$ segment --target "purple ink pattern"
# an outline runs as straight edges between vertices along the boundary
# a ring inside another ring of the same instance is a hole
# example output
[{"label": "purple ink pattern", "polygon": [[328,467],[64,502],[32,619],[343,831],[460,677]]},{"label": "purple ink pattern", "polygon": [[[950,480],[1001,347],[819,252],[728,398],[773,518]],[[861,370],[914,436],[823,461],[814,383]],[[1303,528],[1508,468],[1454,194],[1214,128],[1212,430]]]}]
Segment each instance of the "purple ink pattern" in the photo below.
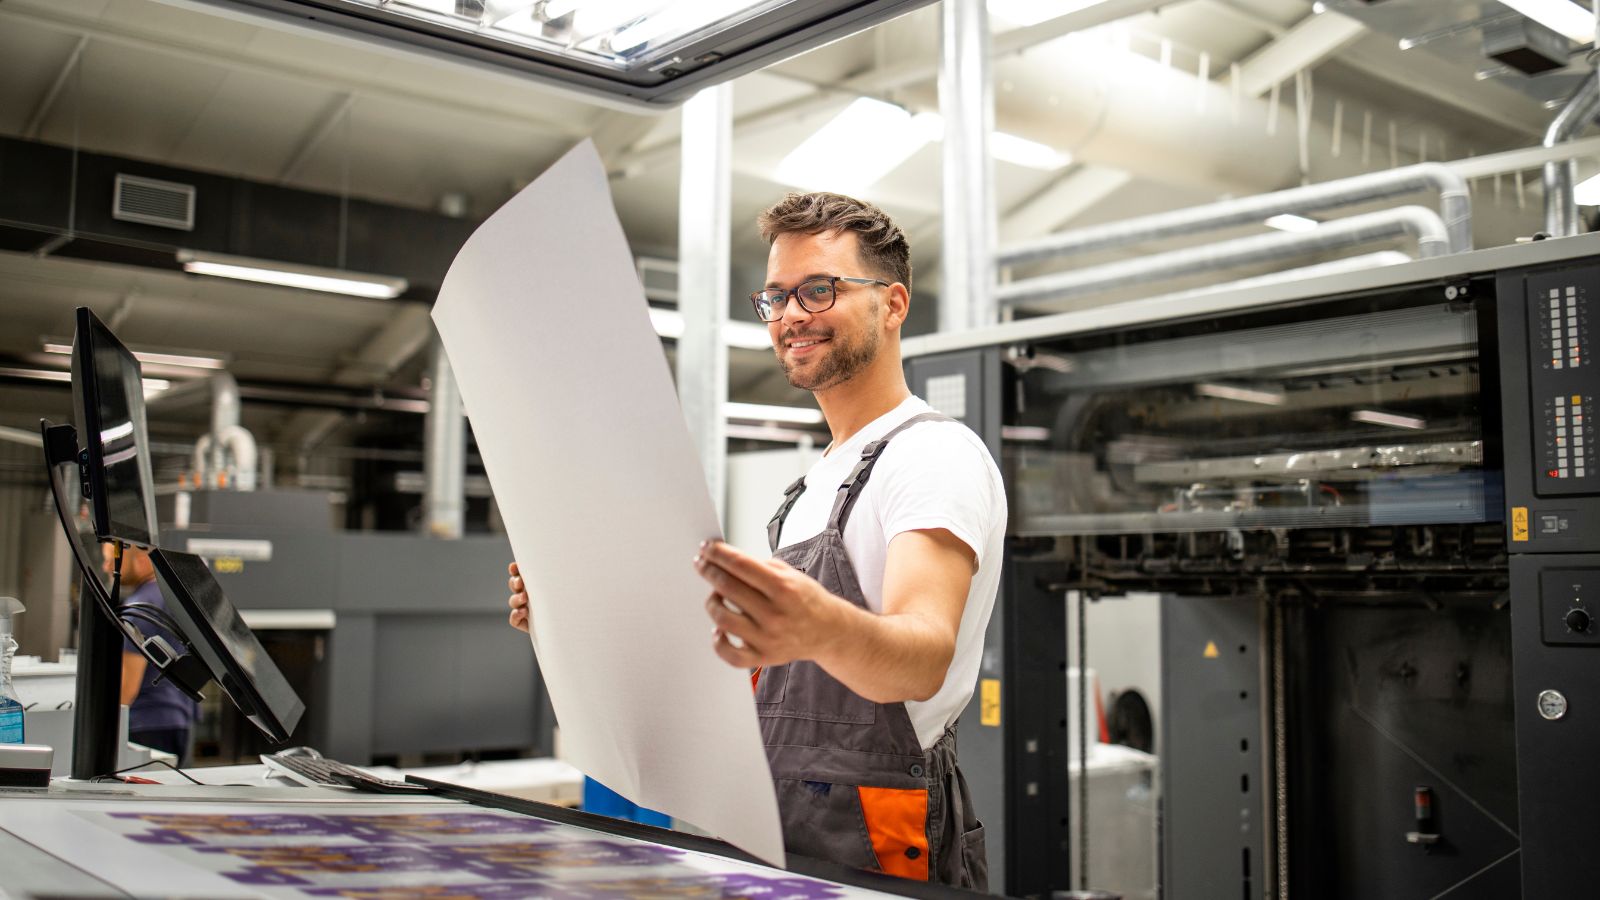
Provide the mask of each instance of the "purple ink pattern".
[{"label": "purple ink pattern", "polygon": [[212,815],[116,812],[110,815],[118,819],[140,821],[153,827],[145,833],[128,835],[131,840],[152,844],[195,845],[214,844],[240,838],[348,838],[372,844],[418,843],[437,838],[530,835],[550,830],[552,823],[526,817],[478,813],[442,813],[387,815],[316,815],[288,814]]},{"label": "purple ink pattern", "polygon": [[826,883],[791,877],[772,877],[749,874],[716,875],[709,874],[684,877],[612,879],[554,884],[543,882],[503,882],[479,885],[450,885],[305,889],[305,894],[349,900],[828,900],[842,896],[840,889]]}]

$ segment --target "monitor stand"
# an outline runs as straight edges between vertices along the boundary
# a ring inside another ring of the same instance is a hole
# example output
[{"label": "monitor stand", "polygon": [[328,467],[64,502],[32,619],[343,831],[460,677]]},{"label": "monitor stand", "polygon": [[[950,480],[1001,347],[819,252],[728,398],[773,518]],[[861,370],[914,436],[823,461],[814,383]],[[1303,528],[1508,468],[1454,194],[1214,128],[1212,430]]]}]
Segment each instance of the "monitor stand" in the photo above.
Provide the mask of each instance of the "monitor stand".
[{"label": "monitor stand", "polygon": [[[80,588],[79,605],[77,675],[74,711],[74,733],[70,775],[73,779],[86,780],[113,772],[119,758],[122,634],[100,611],[98,602],[89,594],[90,588],[85,585]],[[84,578],[94,577],[89,573],[81,573]]]}]

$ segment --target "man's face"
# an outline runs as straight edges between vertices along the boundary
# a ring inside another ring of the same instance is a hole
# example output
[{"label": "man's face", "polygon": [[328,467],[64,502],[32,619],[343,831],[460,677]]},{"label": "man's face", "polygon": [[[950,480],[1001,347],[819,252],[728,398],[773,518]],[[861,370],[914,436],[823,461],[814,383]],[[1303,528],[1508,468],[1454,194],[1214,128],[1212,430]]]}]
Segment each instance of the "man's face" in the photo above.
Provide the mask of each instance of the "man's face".
[{"label": "man's face", "polygon": [[[820,313],[810,313],[790,296],[781,318],[767,324],[776,356],[791,385],[812,392],[827,390],[854,377],[876,359],[883,338],[878,286],[840,283],[835,305]],[[848,231],[816,234],[781,234],[773,243],[769,255],[766,287],[790,289],[807,280],[820,276],[879,277],[861,262],[856,235]]]}]

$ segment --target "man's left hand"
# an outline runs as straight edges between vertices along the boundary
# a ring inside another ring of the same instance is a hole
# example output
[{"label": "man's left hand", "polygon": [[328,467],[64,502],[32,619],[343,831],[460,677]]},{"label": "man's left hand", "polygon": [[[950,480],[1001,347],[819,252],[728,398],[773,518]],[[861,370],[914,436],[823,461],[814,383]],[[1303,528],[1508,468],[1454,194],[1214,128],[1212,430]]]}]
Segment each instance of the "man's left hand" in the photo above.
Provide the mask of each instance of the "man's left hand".
[{"label": "man's left hand", "polygon": [[799,659],[817,659],[845,629],[845,619],[856,607],[828,591],[818,581],[778,559],[759,560],[719,540],[703,543],[694,561],[695,569],[714,589],[705,606],[714,624],[713,643],[716,654],[731,665],[746,668],[787,663]]}]

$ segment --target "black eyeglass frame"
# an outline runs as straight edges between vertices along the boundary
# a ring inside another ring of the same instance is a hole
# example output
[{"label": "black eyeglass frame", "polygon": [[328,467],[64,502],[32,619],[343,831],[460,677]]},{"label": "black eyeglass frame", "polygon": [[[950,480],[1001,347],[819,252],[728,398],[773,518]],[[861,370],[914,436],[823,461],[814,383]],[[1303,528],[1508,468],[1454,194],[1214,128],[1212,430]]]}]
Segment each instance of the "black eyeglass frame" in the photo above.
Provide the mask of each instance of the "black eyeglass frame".
[{"label": "black eyeglass frame", "polygon": [[[838,282],[862,285],[875,285],[890,287],[891,283],[878,279],[831,275],[807,279],[791,289],[770,288],[754,292],[749,296],[758,319],[765,323],[775,322],[782,318],[783,312],[779,311],[770,319],[762,316],[761,307],[764,297],[769,307],[786,304],[791,296],[808,312],[814,314],[824,312],[832,307],[837,301],[838,294],[837,287]],[[800,290],[811,284],[828,281],[831,299],[824,305],[816,307],[801,298]],[[777,299],[770,299],[767,295],[775,295]]]}]

